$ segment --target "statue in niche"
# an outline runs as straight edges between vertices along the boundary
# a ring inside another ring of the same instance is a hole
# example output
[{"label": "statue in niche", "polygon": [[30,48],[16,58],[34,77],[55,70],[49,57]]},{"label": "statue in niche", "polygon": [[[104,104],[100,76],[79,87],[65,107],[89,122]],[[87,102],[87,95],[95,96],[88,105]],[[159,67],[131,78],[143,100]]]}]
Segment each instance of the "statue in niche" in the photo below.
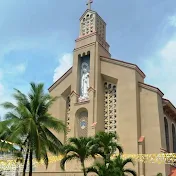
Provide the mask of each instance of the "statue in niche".
[{"label": "statue in niche", "polygon": [[84,62],[83,64],[82,62],[81,70],[81,74],[82,72],[81,77],[81,95],[79,99],[81,101],[88,99],[88,95],[89,81],[89,71],[88,67],[89,68],[88,64]]}]

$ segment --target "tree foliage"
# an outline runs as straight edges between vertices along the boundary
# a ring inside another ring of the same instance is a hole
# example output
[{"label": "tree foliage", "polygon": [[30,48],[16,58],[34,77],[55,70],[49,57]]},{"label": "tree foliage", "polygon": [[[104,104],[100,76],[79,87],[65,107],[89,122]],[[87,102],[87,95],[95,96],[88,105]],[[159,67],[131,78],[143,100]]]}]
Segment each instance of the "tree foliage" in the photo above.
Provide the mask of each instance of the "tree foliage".
[{"label": "tree foliage", "polygon": [[61,151],[62,145],[61,141],[57,138],[53,132],[54,130],[56,133],[65,132],[65,126],[62,121],[53,117],[52,115],[47,112],[53,103],[58,98],[53,98],[48,94],[44,92],[44,85],[40,84],[30,83],[31,89],[28,94],[24,94],[20,91],[16,89],[13,96],[15,103],[10,102],[6,102],[1,105],[9,112],[5,116],[5,120],[0,123],[1,140],[2,139],[16,143],[20,146],[20,151],[25,153],[23,176],[25,174],[28,159],[29,161],[29,175],[32,176],[32,160],[34,156],[37,160],[37,161],[44,160],[47,169],[49,161],[48,156],[48,151],[56,155]]}]

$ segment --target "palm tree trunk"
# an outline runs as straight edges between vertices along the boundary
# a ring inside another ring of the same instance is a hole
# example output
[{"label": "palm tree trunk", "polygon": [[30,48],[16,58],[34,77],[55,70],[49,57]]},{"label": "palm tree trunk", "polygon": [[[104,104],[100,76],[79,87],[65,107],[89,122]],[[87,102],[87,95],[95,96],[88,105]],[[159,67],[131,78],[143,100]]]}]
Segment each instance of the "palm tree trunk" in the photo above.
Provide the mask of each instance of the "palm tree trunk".
[{"label": "palm tree trunk", "polygon": [[32,172],[33,166],[32,168],[33,164],[32,160],[33,158],[33,152],[31,148],[30,150],[29,163],[29,176],[32,176]]},{"label": "palm tree trunk", "polygon": [[87,175],[84,162],[81,162],[82,167],[84,175],[84,176],[88,176]]},{"label": "palm tree trunk", "polygon": [[26,154],[25,161],[23,169],[23,176],[25,176],[27,165],[28,158],[29,152],[29,145],[26,152]]}]

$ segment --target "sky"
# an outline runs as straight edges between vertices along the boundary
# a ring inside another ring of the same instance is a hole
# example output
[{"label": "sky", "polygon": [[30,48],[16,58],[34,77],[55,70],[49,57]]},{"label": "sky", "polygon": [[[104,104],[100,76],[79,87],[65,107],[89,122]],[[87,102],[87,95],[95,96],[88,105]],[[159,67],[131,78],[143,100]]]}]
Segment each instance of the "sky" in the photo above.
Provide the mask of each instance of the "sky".
[{"label": "sky", "polygon": [[[25,93],[29,91],[29,82],[44,82],[46,90],[63,74],[72,66],[72,57],[75,41],[79,34],[79,19],[86,9],[86,0],[36,0],[0,0],[0,103],[7,101],[13,101],[11,96],[15,87]],[[176,0],[128,0],[124,1],[120,0],[94,0],[92,7],[107,23],[107,41],[110,45],[110,52],[113,58],[137,64],[143,71],[146,75],[145,83],[158,87],[173,104],[176,105],[176,27]],[[5,112],[3,109],[0,109],[0,115],[3,116]]]}]

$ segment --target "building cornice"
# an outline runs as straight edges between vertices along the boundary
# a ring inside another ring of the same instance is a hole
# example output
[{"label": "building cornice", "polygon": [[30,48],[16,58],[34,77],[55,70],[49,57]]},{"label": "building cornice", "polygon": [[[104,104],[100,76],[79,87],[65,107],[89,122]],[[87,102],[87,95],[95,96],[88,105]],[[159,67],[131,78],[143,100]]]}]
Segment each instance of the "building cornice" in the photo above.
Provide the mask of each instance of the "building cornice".
[{"label": "building cornice", "polygon": [[163,105],[164,113],[168,113],[170,117],[172,117],[175,121],[176,117],[176,108],[168,99],[164,99],[163,97]]},{"label": "building cornice", "polygon": [[145,75],[142,71],[137,65],[130,63],[115,59],[103,56],[100,56],[101,60],[113,63],[119,65],[130,68],[135,69],[144,79],[145,77]]},{"label": "building cornice", "polygon": [[96,44],[96,42],[92,42],[92,43],[79,47],[74,49],[73,51],[77,51],[81,49],[82,49],[92,46]]},{"label": "building cornice", "polygon": [[72,73],[72,67],[64,74],[53,84],[48,88],[49,93],[50,92],[59,84],[61,83],[59,82],[62,82],[66,77]]},{"label": "building cornice", "polygon": [[80,41],[91,37],[97,34],[97,32],[92,32],[94,33],[91,33],[87,35],[81,36],[75,40],[75,42],[79,42]]},{"label": "building cornice", "polygon": [[143,83],[139,82],[138,85],[141,87],[149,90],[157,93],[162,97],[164,96],[164,94],[159,88]]},{"label": "building cornice", "polygon": [[106,39],[103,39],[95,30],[95,32],[82,36],[81,36],[74,41],[77,42],[78,42],[91,37],[97,35],[95,36],[99,37],[99,40],[103,40],[103,43],[104,41],[109,48],[111,46],[104,40]]}]

